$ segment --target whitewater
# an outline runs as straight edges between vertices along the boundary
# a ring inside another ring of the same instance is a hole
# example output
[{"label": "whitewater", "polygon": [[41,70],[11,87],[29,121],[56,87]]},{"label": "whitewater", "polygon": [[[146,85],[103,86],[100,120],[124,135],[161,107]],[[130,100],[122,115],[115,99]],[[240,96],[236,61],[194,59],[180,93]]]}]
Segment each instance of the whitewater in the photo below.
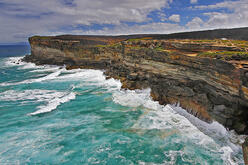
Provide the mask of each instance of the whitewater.
[{"label": "whitewater", "polygon": [[6,57],[0,59],[0,164],[125,164],[172,164],[186,164],[193,165],[197,164],[212,165],[244,165],[241,145],[245,137],[240,135],[231,130],[227,130],[216,121],[210,124],[202,121],[188,113],[180,107],[180,103],[173,105],[161,105],[150,98],[150,89],[138,90],[122,90],[120,81],[112,79],[105,80],[104,71],[98,70],[83,69],[67,70],[63,67],[46,65],[40,66],[30,63],[21,62],[21,57]]}]

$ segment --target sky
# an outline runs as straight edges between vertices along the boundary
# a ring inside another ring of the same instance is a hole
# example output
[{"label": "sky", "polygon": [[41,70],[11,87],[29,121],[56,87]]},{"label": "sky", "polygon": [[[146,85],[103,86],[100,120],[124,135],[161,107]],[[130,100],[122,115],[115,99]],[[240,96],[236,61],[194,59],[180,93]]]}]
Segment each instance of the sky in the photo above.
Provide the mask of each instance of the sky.
[{"label": "sky", "polygon": [[224,28],[248,27],[248,0],[0,0],[0,44],[24,42],[27,42],[28,37],[35,35],[57,35],[66,34],[89,35],[114,35],[152,33],[161,34],[165,34],[177,32]]}]

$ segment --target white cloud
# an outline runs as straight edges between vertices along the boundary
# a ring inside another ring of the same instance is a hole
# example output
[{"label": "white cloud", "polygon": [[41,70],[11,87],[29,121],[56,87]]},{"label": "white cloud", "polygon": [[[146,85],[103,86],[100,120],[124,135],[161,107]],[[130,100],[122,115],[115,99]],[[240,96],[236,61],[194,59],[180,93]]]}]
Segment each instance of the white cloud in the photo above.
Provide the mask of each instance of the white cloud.
[{"label": "white cloud", "polygon": [[196,17],[191,20],[191,21],[186,24],[186,27],[192,29],[200,29],[203,24],[204,23],[202,19],[198,17]]},{"label": "white cloud", "polygon": [[[225,9],[225,10],[221,12],[219,11],[212,12],[208,12],[204,13],[204,15],[209,17],[209,19],[205,22],[203,26],[206,28],[227,28],[244,27],[248,26],[248,0],[240,0],[236,1],[226,1],[219,3],[213,4],[215,5],[196,6],[195,9],[205,9],[203,10],[209,9],[214,10]],[[229,11],[224,11],[227,10]]]},{"label": "white cloud", "polygon": [[132,21],[141,22],[147,20],[147,14],[152,11],[161,9],[163,7],[168,6],[170,0],[157,0],[153,1],[147,0],[135,0],[137,1],[126,0],[118,1],[118,3],[114,0],[94,0],[94,2],[91,0],[74,0],[70,6],[64,4],[59,0],[54,0],[52,1],[48,0],[44,0],[37,3],[36,1],[24,0],[21,1],[17,0],[1,0],[1,2],[7,4],[7,9],[1,12],[8,15],[31,16],[38,16],[45,13],[51,13],[57,16],[65,16],[66,18],[70,17],[74,21],[81,22],[82,24],[99,23],[111,23],[116,24],[122,21]]},{"label": "white cloud", "polygon": [[160,12],[159,15],[160,20],[163,22],[167,20],[166,15],[164,12]]},{"label": "white cloud", "polygon": [[133,22],[140,23],[149,21],[151,18],[147,17],[151,11],[158,10],[164,7],[168,7],[172,0],[152,0],[154,1],[146,0],[122,0],[117,2],[116,0],[74,0],[71,4],[67,5],[60,0],[43,0],[38,2],[31,0],[0,0],[1,5],[0,8],[0,30],[1,42],[17,42],[26,40],[27,36],[36,34],[40,35],[51,34],[70,33],[72,29],[64,30],[60,30],[64,27],[70,28],[82,25],[103,24],[121,25],[124,22]]},{"label": "white cloud", "polygon": [[125,25],[119,25],[117,26],[113,29],[106,28],[102,30],[90,30],[85,32],[81,31],[77,31],[77,33],[92,34],[102,34],[107,35],[114,34],[118,35],[133,34],[139,34],[143,33],[150,34],[167,34],[175,32],[183,31],[185,30],[184,27],[181,26],[177,24],[169,23],[148,23],[150,24],[140,25],[129,26]]},{"label": "white cloud", "polygon": [[193,4],[197,3],[199,1],[197,0],[190,0],[190,3]]},{"label": "white cloud", "polygon": [[233,1],[229,0],[227,1],[226,1],[218,3],[211,5],[203,5],[197,6],[194,8],[201,9],[211,9],[226,8],[233,10],[237,10],[238,8],[238,6],[242,8],[243,7],[247,8],[248,2],[247,0],[241,0]]},{"label": "white cloud", "polygon": [[[181,20],[180,15],[176,14],[170,16],[166,15],[162,8],[167,8],[173,0],[119,0],[117,3],[117,0],[72,0],[70,4],[65,4],[64,2],[69,0],[41,0],[38,2],[34,0],[0,0],[0,43],[15,42],[26,41],[27,37],[33,35],[57,35],[66,33],[83,34],[120,34],[143,33],[165,33],[176,32],[184,30],[198,30],[220,28],[224,28],[243,27],[248,26],[248,0],[225,1],[210,5],[197,5],[190,8],[200,11],[199,15],[191,20],[183,27],[177,25]],[[112,28],[105,28],[101,30],[80,30],[80,27],[87,25],[93,25],[96,24],[102,25],[107,24],[112,25]],[[153,23],[152,18],[147,15],[153,11],[158,12],[160,23]],[[125,22],[139,23],[132,26],[128,26]],[[196,0],[190,0],[191,3],[201,3]],[[205,17],[203,22],[202,15],[206,16]],[[174,23],[168,23],[168,21],[173,21]]]},{"label": "white cloud", "polygon": [[180,22],[180,15],[176,14],[174,14],[170,16],[169,19],[171,21],[176,22]]}]

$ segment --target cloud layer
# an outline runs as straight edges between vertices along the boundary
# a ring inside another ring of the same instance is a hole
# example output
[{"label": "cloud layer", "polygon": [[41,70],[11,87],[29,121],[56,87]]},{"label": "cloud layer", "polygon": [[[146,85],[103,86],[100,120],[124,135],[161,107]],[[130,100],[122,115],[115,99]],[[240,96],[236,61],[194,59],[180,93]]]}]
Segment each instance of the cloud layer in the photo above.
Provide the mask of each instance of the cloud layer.
[{"label": "cloud layer", "polygon": [[[149,18],[147,17],[150,12],[155,10],[159,10],[163,7],[168,7],[172,0],[152,0],[154,1],[146,0],[124,0],[120,1],[112,0],[55,0],[39,0],[41,1],[33,0],[0,0],[0,20],[1,26],[0,32],[1,40],[5,40],[7,42],[16,39],[16,41],[22,40],[26,36],[30,34],[60,34],[67,30],[60,30],[67,27],[74,28],[81,25],[103,24],[118,25],[122,24],[122,22],[132,22],[139,23],[147,21]],[[5,33],[8,32],[8,35]]]},{"label": "cloud layer", "polygon": [[189,0],[182,10],[176,10],[173,0],[123,0],[119,1],[115,0],[0,0],[0,43],[22,42],[27,41],[27,37],[33,35],[57,35],[66,33],[75,34],[117,34],[152,33],[167,33],[203,29],[225,27],[231,27],[248,26],[248,0],[225,1],[220,3],[214,3],[206,5],[201,5],[200,0]]},{"label": "cloud layer", "polygon": [[[197,6],[196,9],[203,10],[210,10],[210,12],[203,13],[206,17],[207,15],[209,19],[208,20],[204,25],[205,27],[214,28],[222,28],[241,27],[248,26],[248,0],[240,0],[236,1],[227,1],[219,3],[213,5]],[[224,9],[228,10],[225,12],[221,11]],[[218,10],[216,11],[212,11],[211,13],[211,10]]]},{"label": "cloud layer", "polygon": [[176,14],[174,14],[170,16],[169,19],[170,21],[177,22],[177,23],[180,22],[180,15]]}]

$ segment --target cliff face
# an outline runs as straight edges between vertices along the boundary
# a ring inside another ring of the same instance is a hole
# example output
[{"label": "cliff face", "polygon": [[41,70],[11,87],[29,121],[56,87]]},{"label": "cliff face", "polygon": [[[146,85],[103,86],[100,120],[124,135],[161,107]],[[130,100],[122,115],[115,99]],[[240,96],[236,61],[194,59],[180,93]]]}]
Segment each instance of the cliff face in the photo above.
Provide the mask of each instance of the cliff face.
[{"label": "cliff face", "polygon": [[180,103],[181,107],[203,120],[210,122],[216,120],[228,128],[234,129],[239,133],[248,133],[248,62],[247,47],[243,46],[243,42],[229,41],[227,47],[226,41],[216,40],[215,42],[205,41],[177,40],[159,40],[149,37],[134,39],[130,39],[130,37],[96,37],[82,36],[77,38],[55,37],[33,37],[29,39],[31,47],[31,55],[24,58],[25,61],[32,62],[39,64],[47,64],[66,65],[68,69],[83,68],[104,69],[107,76],[122,80],[123,88],[136,89],[151,88],[151,94],[152,98],[162,104],[168,104]]}]

